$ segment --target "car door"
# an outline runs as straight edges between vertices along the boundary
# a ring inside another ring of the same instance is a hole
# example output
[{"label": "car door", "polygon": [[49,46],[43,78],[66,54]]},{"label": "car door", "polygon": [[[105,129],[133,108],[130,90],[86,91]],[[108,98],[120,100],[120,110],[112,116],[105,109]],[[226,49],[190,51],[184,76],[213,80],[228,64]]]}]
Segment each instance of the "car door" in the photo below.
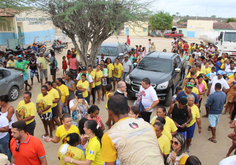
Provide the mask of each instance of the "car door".
[{"label": "car door", "polygon": [[181,61],[178,55],[175,59],[174,57],[173,64],[172,78],[175,86],[176,86],[180,79],[180,75],[181,71],[176,71],[176,69],[180,67]]},{"label": "car door", "polygon": [[8,90],[7,92],[8,86],[8,81],[6,77],[4,75],[4,70],[2,69],[0,69],[0,88],[1,94],[0,95],[3,95],[8,94]]}]

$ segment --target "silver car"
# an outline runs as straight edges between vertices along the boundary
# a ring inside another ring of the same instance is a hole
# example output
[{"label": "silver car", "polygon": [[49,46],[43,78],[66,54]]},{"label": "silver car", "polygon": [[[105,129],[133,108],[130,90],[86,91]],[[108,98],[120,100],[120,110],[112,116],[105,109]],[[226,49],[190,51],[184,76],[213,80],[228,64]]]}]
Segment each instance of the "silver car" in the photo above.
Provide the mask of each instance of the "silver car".
[{"label": "silver car", "polygon": [[9,96],[9,100],[13,101],[17,99],[19,96],[19,94],[20,90],[24,88],[24,82],[23,75],[21,71],[19,71],[12,69],[8,69],[0,67],[0,95],[7,95]]}]

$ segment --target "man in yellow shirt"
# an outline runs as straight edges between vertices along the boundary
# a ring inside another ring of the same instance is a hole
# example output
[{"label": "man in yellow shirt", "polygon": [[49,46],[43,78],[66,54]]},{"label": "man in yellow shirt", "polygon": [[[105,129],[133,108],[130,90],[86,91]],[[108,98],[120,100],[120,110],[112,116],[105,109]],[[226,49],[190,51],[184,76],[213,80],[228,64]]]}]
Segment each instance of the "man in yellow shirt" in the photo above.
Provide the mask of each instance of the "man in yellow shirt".
[{"label": "man in yellow shirt", "polygon": [[102,139],[101,160],[108,164],[116,165],[117,156],[119,158],[120,164],[128,165],[135,164],[152,164],[154,163],[160,165],[164,165],[163,157],[159,147],[158,141],[156,139],[156,135],[152,126],[148,123],[143,121],[128,117],[128,109],[129,109],[127,101],[125,97],[120,95],[114,95],[109,99],[108,104],[108,113],[111,118],[115,124],[103,135]]},{"label": "man in yellow shirt", "polygon": [[31,101],[31,96],[32,96],[31,92],[25,92],[23,96],[24,98],[24,100],[20,101],[16,109],[16,114],[17,120],[21,120],[25,121],[26,125],[27,125],[27,129],[26,130],[30,135],[34,135],[34,131],[36,123],[35,124],[36,107],[34,103],[32,102]]},{"label": "man in yellow shirt", "polygon": [[114,69],[113,84],[113,91],[115,91],[115,85],[117,81],[117,83],[121,80],[122,80],[123,71],[123,67],[121,63],[119,63],[119,59],[117,57],[115,61],[116,63],[114,65]]},{"label": "man in yellow shirt", "polygon": [[15,64],[16,60],[14,60],[13,55],[9,55],[9,59],[10,58],[8,62],[7,63],[7,68],[14,68],[15,66]]},{"label": "man in yellow shirt", "polygon": [[50,60],[45,57],[49,54],[42,55],[44,54],[42,53],[40,53],[36,63],[37,63],[37,67],[39,68],[40,72],[39,76],[40,74],[41,87],[43,84],[43,78],[44,76],[46,83],[48,79],[47,78],[47,62],[50,62]]},{"label": "man in yellow shirt", "polygon": [[153,127],[154,127],[156,132],[156,136],[158,140],[159,145],[162,152],[167,158],[170,152],[170,141],[163,133],[162,135],[163,127],[162,123],[158,122],[157,122],[155,123],[154,123]]}]

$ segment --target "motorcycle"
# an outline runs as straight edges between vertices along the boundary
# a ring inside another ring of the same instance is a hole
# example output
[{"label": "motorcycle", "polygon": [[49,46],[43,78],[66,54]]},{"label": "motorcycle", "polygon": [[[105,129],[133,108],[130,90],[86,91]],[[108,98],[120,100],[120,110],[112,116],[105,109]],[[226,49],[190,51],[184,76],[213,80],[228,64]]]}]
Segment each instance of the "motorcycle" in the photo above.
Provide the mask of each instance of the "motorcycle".
[{"label": "motorcycle", "polygon": [[58,46],[52,45],[52,49],[50,49],[47,50],[47,53],[51,53],[49,52],[52,50],[56,53],[56,52],[60,54],[62,53],[64,46],[65,45]]},{"label": "motorcycle", "polygon": [[68,47],[68,42],[62,42],[61,40],[57,39],[56,40],[55,38],[54,43],[56,46],[60,46],[64,45],[64,49],[67,49]]}]

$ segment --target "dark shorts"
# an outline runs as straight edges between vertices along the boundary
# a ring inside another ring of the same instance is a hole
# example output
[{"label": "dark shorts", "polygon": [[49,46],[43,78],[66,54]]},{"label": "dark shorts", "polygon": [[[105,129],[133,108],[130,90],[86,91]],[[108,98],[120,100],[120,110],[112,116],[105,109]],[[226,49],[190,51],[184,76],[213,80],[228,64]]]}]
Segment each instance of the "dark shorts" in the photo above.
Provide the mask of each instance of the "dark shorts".
[{"label": "dark shorts", "polygon": [[113,80],[116,81],[120,81],[120,78],[114,77],[113,76]]},{"label": "dark shorts", "polygon": [[52,112],[47,112],[47,113],[40,115],[40,119],[45,119],[43,120],[50,121],[52,118]]},{"label": "dark shorts", "polygon": [[58,116],[57,117],[58,110],[58,106],[56,106],[52,108],[52,118],[57,118]]},{"label": "dark shorts", "polygon": [[32,70],[31,68],[30,71],[30,77],[33,78],[35,74],[36,78],[37,77],[39,76],[38,71],[38,69]]},{"label": "dark shorts", "polygon": [[51,75],[55,76],[56,74],[56,69],[50,69],[50,71]]},{"label": "dark shorts", "polygon": [[71,74],[74,74],[72,75],[77,74],[77,70],[69,69]]},{"label": "dark shorts", "polygon": [[110,83],[112,82],[111,78],[107,78],[107,83],[111,84]]},{"label": "dark shorts", "polygon": [[34,121],[27,125],[26,126],[26,130],[30,135],[34,135],[34,131],[36,124],[35,119]]},{"label": "dark shorts", "polygon": [[100,90],[101,86],[100,84],[99,86],[95,86],[95,90]]},{"label": "dark shorts", "polygon": [[192,139],[194,135],[195,128],[196,123],[196,121],[193,125],[187,128],[187,139]]}]

